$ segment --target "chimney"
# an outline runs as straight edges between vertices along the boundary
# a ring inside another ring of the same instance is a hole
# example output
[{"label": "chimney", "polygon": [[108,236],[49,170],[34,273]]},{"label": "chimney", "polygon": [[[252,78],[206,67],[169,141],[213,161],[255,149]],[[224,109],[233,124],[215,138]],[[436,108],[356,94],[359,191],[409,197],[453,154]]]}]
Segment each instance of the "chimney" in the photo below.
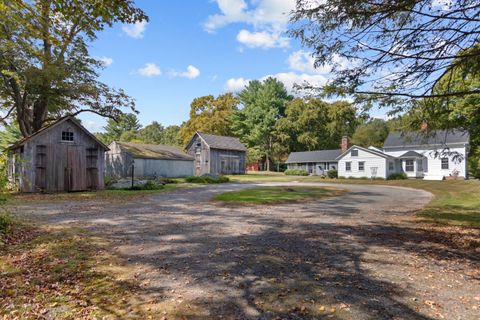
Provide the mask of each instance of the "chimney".
[{"label": "chimney", "polygon": [[423,120],[421,124],[421,131],[426,131],[428,128],[428,122],[424,120]]},{"label": "chimney", "polygon": [[349,137],[347,136],[343,136],[341,140],[341,149],[342,153],[348,150],[349,146]]}]

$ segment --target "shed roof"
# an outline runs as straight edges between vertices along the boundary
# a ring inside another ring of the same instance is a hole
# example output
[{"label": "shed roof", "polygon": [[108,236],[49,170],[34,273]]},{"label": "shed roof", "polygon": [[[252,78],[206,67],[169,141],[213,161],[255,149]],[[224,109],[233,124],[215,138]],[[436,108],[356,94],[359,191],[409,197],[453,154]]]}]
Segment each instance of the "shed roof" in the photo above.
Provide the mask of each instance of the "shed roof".
[{"label": "shed roof", "polygon": [[110,149],[93,134],[84,127],[82,126],[80,122],[76,120],[73,116],[66,116],[50,124],[43,127],[39,130],[33,134],[27,137],[22,138],[7,148],[7,150],[14,150],[24,145],[31,139],[49,130],[66,121],[70,121],[76,125],[82,130],[101,146],[106,150]]},{"label": "shed roof", "polygon": [[246,151],[247,149],[241,142],[238,138],[234,137],[227,136],[223,136],[208,134],[197,132],[196,134],[201,137],[210,148],[228,150],[242,151]]},{"label": "shed roof", "polygon": [[123,150],[131,154],[135,158],[153,159],[172,160],[194,160],[193,157],[185,153],[177,147],[171,146],[151,144],[136,143],[128,142],[116,142],[120,147]]},{"label": "shed roof", "polygon": [[384,148],[395,147],[422,146],[434,145],[463,144],[469,144],[470,134],[466,131],[458,129],[452,129],[450,130],[438,130],[430,132],[426,134],[419,132],[404,133],[400,132],[391,132],[385,141]]},{"label": "shed roof", "polygon": [[319,150],[315,151],[295,152],[290,153],[285,163],[298,163],[321,162],[331,162],[336,161],[336,158],[342,153],[341,149],[336,149],[332,150]]}]

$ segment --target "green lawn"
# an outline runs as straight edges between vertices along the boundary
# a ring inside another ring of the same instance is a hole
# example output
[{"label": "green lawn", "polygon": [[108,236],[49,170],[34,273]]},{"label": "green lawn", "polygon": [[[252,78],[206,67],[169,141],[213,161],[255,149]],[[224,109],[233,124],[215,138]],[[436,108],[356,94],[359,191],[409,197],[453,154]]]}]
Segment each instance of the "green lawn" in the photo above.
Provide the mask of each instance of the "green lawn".
[{"label": "green lawn", "polygon": [[286,176],[282,174],[274,173],[269,174],[251,174],[236,176],[230,176],[232,182],[320,182],[342,184],[368,184],[398,186],[420,189],[433,193],[434,197],[424,210],[420,211],[418,215],[423,220],[445,224],[460,225],[475,227],[480,227],[480,180],[454,181],[436,181],[414,180],[396,180],[392,181],[376,180],[323,179],[315,176]]},{"label": "green lawn", "polygon": [[235,191],[226,192],[218,195],[213,200],[231,204],[272,204],[294,202],[306,200],[311,200],[338,195],[343,191],[338,189],[314,187],[260,187],[256,188],[252,188]]}]

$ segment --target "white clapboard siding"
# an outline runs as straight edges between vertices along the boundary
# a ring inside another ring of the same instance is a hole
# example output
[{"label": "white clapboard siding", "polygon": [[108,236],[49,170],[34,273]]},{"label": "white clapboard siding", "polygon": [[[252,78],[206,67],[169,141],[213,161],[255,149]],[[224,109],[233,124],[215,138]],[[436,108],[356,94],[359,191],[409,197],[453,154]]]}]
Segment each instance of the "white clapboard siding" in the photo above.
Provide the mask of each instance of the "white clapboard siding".
[{"label": "white clapboard siding", "polygon": [[[372,178],[372,168],[377,168],[376,178],[387,178],[387,169],[388,171],[387,159],[376,154],[363,150],[359,148],[353,148],[345,154],[338,162],[338,176],[349,178],[347,177],[364,178],[362,177]],[[359,162],[364,162],[365,166],[364,171],[359,171]],[[351,161],[351,171],[346,171],[346,163]],[[358,150],[358,156],[351,156],[351,150]]]}]

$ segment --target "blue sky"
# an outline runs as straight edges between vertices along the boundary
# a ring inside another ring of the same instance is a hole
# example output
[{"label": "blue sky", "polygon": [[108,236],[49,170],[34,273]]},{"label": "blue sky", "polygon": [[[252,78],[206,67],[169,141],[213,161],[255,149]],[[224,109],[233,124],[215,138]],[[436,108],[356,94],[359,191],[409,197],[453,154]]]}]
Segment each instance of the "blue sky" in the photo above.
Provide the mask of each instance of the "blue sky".
[{"label": "blue sky", "polygon": [[[165,125],[178,124],[188,119],[190,102],[196,97],[211,94],[216,95],[229,91],[237,92],[247,84],[249,79],[261,79],[267,76],[275,76],[290,88],[295,83],[306,81],[319,85],[325,83],[329,77],[330,65],[314,70],[313,60],[297,41],[286,36],[288,17],[287,13],[294,8],[295,0],[183,0],[169,1],[137,0],[137,5],[145,11],[150,18],[150,22],[133,25],[117,25],[102,32],[91,46],[91,55],[104,60],[106,67],[101,73],[100,80],[114,87],[121,88],[136,100],[140,121],[144,126],[155,120]],[[103,118],[93,115],[82,115],[84,123],[91,131],[99,131],[106,122]],[[339,65],[346,62],[339,60]]]}]

